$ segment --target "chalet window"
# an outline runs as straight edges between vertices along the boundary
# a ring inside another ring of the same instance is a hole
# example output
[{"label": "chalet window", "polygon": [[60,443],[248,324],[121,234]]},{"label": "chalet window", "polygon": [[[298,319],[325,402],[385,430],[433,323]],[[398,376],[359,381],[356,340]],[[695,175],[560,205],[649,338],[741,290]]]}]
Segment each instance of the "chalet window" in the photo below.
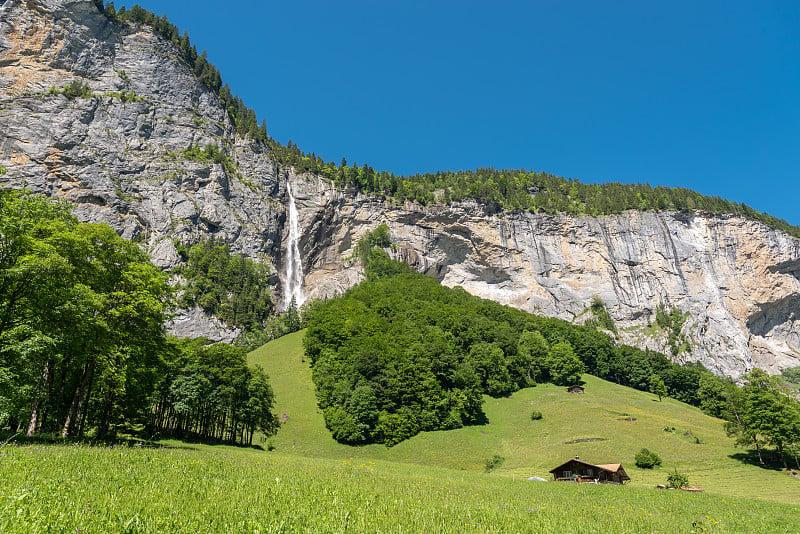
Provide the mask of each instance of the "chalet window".
[{"label": "chalet window", "polygon": [[592,469],[588,469],[587,472],[588,476],[594,476],[594,470]]}]

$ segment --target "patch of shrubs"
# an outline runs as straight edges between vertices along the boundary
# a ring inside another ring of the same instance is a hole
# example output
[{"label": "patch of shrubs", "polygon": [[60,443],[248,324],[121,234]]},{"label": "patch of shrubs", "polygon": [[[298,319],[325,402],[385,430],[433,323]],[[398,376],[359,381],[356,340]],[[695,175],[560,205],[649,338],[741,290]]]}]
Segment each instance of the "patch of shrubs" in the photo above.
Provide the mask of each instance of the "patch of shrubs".
[{"label": "patch of shrubs", "polygon": [[500,466],[504,462],[505,458],[495,453],[491,458],[487,460],[484,469],[486,473],[490,472]]},{"label": "patch of shrubs", "polygon": [[544,417],[541,411],[537,410],[533,410],[531,414],[531,420],[535,421],[540,420]]},{"label": "patch of shrubs", "polygon": [[662,461],[657,454],[652,452],[645,448],[642,448],[635,456],[635,463],[637,467],[650,469],[661,465]]},{"label": "patch of shrubs", "polygon": [[667,481],[670,487],[675,488],[688,487],[689,483],[688,478],[685,474],[679,473],[675,470],[674,472],[668,474]]},{"label": "patch of shrubs", "polygon": [[59,94],[64,95],[67,99],[72,100],[76,98],[87,98],[92,96],[92,92],[87,83],[80,80],[80,79],[76,79],[62,88],[52,87],[48,92],[55,95]]}]

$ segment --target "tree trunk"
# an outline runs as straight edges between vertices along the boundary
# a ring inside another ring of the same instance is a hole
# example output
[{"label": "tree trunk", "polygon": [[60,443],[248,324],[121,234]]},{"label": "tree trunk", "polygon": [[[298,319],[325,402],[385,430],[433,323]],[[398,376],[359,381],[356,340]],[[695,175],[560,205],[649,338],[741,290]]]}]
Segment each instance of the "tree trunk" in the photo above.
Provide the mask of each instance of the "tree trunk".
[{"label": "tree trunk", "polygon": [[94,370],[94,361],[90,359],[85,366],[81,380],[74,393],[72,401],[60,434],[62,438],[69,436],[72,432],[75,425],[80,419],[82,415],[82,411],[84,400],[84,392],[89,384]]},{"label": "tree trunk", "polygon": [[63,361],[60,370],[60,375],[54,390],[51,395],[55,400],[52,404],[51,409],[52,413],[51,416],[53,420],[49,427],[55,432],[61,425],[62,418],[64,417],[63,407],[65,394],[64,396],[67,380],[67,365]]},{"label": "tree trunk", "polygon": [[110,426],[110,420],[115,396],[112,390],[109,389],[105,396],[103,412],[97,434],[99,438],[105,438],[108,433]]},{"label": "tree trunk", "polygon": [[91,406],[90,403],[93,386],[94,368],[94,364],[93,362],[88,384],[86,388],[86,392],[84,396],[85,400],[81,403],[81,407],[85,405],[86,407],[79,415],[77,421],[79,421],[79,425],[78,436],[81,437],[84,435],[85,423],[88,418],[89,410]]},{"label": "tree trunk", "polygon": [[31,415],[26,433],[26,437],[32,437],[36,433],[36,429],[38,425],[38,419],[39,411],[41,403],[41,399],[37,398],[34,402],[32,408]]},{"label": "tree trunk", "polygon": [[[39,416],[43,400],[42,395],[39,395],[35,400],[32,407],[31,414],[26,434],[27,437],[32,437],[37,431],[40,423]],[[49,359],[45,364],[43,372],[43,389],[46,394],[51,378],[51,363]]]}]

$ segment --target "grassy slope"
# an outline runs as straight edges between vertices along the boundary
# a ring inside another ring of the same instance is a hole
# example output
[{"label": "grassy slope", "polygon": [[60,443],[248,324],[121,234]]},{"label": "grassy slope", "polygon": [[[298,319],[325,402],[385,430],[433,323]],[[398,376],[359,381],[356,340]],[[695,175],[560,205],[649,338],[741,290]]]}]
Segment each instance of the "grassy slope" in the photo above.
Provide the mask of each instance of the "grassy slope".
[{"label": "grassy slope", "polygon": [[795,533],[800,522],[800,508],[777,503],[639,488],[591,485],[515,482],[497,477],[419,465],[310,458],[275,452],[200,446],[200,450],[36,445],[0,447],[0,533],[82,532],[127,533],[382,532],[486,532],[595,533],[711,532],[720,534],[764,532]]},{"label": "grassy slope", "polygon": [[[752,497],[790,503],[800,503],[800,481],[781,473],[746,464],[731,457],[742,453],[723,432],[721,421],[707,416],[699,410],[670,399],[659,402],[653,395],[614,384],[586,375],[586,394],[569,394],[562,388],[547,384],[523,390],[506,399],[487,398],[484,408],[491,424],[452,431],[423,433],[393,448],[376,445],[353,447],[338,444],[329,435],[317,406],[308,362],[304,362],[300,332],[279,339],[251,353],[250,361],[261,365],[269,373],[276,396],[276,411],[288,414],[289,420],[271,441],[279,452],[311,457],[411,463],[473,471],[482,469],[486,460],[496,453],[507,459],[495,474],[502,477],[525,478],[534,475],[549,477],[548,470],[576,455],[592,463],[623,463],[635,486],[652,486],[665,482],[667,470],[675,468],[689,476],[690,483],[703,487],[707,492],[728,496]],[[658,453],[664,462],[662,469],[642,470],[635,467],[633,457],[642,446]],[[535,408],[544,413],[541,421],[530,421],[530,411]],[[600,441],[566,443],[584,438],[604,438]],[[663,432],[665,427],[675,427],[675,432]],[[695,444],[695,435],[703,444]]]}]

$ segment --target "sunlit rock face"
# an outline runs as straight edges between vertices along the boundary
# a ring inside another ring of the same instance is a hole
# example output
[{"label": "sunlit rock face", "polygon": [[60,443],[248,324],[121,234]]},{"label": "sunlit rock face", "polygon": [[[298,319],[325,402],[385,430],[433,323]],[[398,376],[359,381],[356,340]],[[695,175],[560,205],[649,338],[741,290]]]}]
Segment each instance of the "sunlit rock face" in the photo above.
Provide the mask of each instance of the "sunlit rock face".
[{"label": "sunlit rock face", "polygon": [[[154,34],[149,27],[111,24],[90,1],[8,0],[0,6],[0,162],[9,172],[1,177],[4,187],[25,188],[74,203],[76,215],[84,222],[105,222],[121,235],[141,243],[160,267],[171,268],[179,262],[175,241],[193,242],[209,235],[230,243],[232,250],[273,266],[281,260],[286,172],[281,173],[268,156],[265,146],[236,137],[229,117],[214,94],[197,81],[172,44]],[[189,161],[178,154],[191,145],[205,146],[211,144],[221,147],[230,157],[237,172],[228,172],[218,163]],[[227,339],[232,334],[207,317],[197,321],[197,328],[187,326],[186,317],[199,317],[195,310],[182,315],[178,323],[194,334],[205,335],[213,339]],[[71,99],[50,92],[75,80],[87,83],[93,97]],[[135,97],[122,98],[122,92]]]},{"label": "sunlit rock face", "polygon": [[757,222],[734,216],[705,216],[701,214],[631,212],[615,216],[593,217],[552,216],[523,213],[490,214],[473,203],[427,208],[411,204],[399,205],[337,190],[323,180],[310,177],[296,184],[307,269],[306,283],[309,297],[325,298],[340,293],[361,278],[358,265],[351,261],[354,245],[363,234],[385,222],[398,246],[394,254],[449,286],[459,286],[476,295],[528,311],[580,322],[591,316],[586,310],[595,295],[603,301],[620,331],[619,342],[669,352],[666,333],[645,327],[654,320],[658,305],[690,313],[682,329],[691,347],[676,357],[681,361],[699,361],[715,372],[736,377],[756,366],[774,372],[800,363],[800,241]]},{"label": "sunlit rock face", "polygon": [[[619,328],[619,342],[668,352],[665,332],[646,328],[659,304],[691,314],[682,328],[690,348],[677,356],[680,361],[700,361],[715,372],[736,377],[756,366],[772,372],[800,364],[800,241],[742,217],[676,213],[628,213],[597,218],[489,212],[473,203],[433,207],[396,203],[336,188],[318,176],[298,175],[275,164],[265,146],[236,136],[230,118],[214,94],[198,82],[173,45],[142,26],[110,24],[91,1],[45,0],[8,0],[0,3],[0,164],[8,169],[1,179],[4,187],[26,188],[73,203],[82,221],[107,223],[148,250],[156,264],[167,269],[179,264],[176,241],[192,242],[211,236],[229,243],[232,250],[271,266],[275,303],[285,302],[287,269],[289,237],[287,183],[291,184],[298,215],[297,245],[302,262],[302,293],[306,299],[334,297],[362,279],[361,268],[353,259],[354,245],[363,234],[386,222],[397,247],[391,253],[450,286],[460,286],[476,295],[530,311],[581,323],[591,315],[585,311],[594,296],[601,298]],[[175,333],[229,340],[237,333],[197,310],[183,310],[172,323]],[[179,153],[191,145],[220,147],[230,158],[232,169],[218,163],[189,161]],[[87,83],[93,97],[70,99],[50,91],[77,80]],[[136,98],[121,98],[123,90]]]}]

